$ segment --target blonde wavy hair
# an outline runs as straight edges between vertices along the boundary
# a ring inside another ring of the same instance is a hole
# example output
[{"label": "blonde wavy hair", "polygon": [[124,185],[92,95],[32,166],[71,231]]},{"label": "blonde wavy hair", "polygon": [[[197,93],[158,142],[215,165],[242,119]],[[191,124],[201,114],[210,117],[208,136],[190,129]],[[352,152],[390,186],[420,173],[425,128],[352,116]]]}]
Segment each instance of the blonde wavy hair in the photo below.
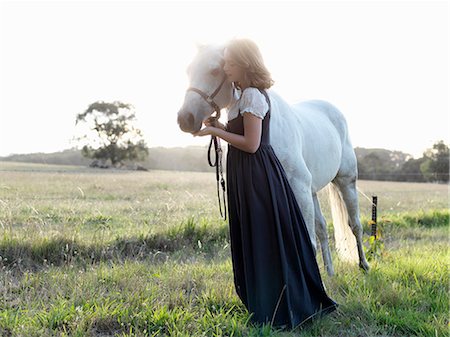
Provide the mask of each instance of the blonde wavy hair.
[{"label": "blonde wavy hair", "polygon": [[[262,55],[256,43],[250,39],[246,38],[235,38],[228,41],[225,47],[229,51],[237,65],[238,65],[245,69],[244,74],[245,81],[251,86],[263,89],[269,89],[274,83],[270,73],[265,66]],[[241,88],[239,83],[234,83],[235,87]]]}]

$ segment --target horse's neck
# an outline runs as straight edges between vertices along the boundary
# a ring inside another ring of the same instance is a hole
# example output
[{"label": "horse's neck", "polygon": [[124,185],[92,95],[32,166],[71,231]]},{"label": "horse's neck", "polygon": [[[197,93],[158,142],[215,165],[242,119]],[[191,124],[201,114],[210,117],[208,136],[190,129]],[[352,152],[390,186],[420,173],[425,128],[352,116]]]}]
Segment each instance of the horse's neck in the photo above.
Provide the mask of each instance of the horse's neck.
[{"label": "horse's neck", "polygon": [[269,96],[276,115],[278,115],[281,111],[283,116],[287,113],[285,112],[291,112],[292,108],[292,105],[286,101],[283,97],[278,94],[278,92],[273,89],[268,89],[267,92]]}]

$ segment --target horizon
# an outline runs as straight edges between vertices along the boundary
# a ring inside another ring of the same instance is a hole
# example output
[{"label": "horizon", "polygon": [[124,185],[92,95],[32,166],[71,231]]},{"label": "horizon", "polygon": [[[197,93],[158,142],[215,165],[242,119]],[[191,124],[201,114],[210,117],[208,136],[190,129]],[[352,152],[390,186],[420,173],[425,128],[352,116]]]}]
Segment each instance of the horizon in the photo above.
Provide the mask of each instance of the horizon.
[{"label": "horizon", "polygon": [[[194,137],[181,131],[176,122],[176,113],[181,106],[188,83],[185,69],[196,54],[196,43],[220,43],[235,37],[249,37],[259,45],[266,64],[275,81],[273,89],[289,103],[321,98],[335,105],[346,116],[353,147],[384,149],[403,152],[417,158],[440,139],[450,144],[449,93],[449,4],[444,2],[274,2],[239,2],[239,13],[232,2],[107,2],[0,2],[0,157],[20,154],[60,152],[77,146],[70,140],[77,135],[75,116],[96,101],[121,101],[135,106],[137,128],[141,129],[148,147],[172,147],[207,146],[210,137]],[[240,25],[241,20],[253,16],[273,25]],[[211,12],[228,22],[221,26]]]},{"label": "horizon", "polygon": [[[51,154],[60,153],[66,151],[81,151],[81,148],[71,147],[73,148],[67,148],[60,150],[48,152],[40,151],[36,152],[22,153],[11,153],[7,155],[0,155],[0,158],[5,158],[18,155],[19,156],[23,155],[24,156],[28,155],[41,154]],[[158,145],[154,146],[148,146],[149,149],[160,148],[166,149],[185,148],[195,147],[202,148],[208,148],[208,144],[187,144],[189,145],[169,146]],[[360,148],[358,149],[373,150],[385,150],[395,152],[401,152],[412,157],[413,159],[417,159],[421,157],[415,157],[410,153],[405,152],[401,150],[395,150],[383,148],[375,147],[365,148],[367,147],[353,146],[354,149]],[[226,147],[227,143],[222,144],[222,147]],[[425,149],[421,152],[425,152],[427,149]]]}]

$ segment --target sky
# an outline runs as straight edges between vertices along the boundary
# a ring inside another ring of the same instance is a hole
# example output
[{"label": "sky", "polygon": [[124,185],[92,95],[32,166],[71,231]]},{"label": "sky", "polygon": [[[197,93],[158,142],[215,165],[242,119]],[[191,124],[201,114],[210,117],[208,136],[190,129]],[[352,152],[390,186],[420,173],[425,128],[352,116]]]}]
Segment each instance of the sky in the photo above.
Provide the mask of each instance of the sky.
[{"label": "sky", "polygon": [[450,144],[449,88],[449,2],[373,1],[284,2],[240,1],[164,2],[146,1],[60,1],[0,1],[0,157],[15,153],[54,152],[77,146],[72,138],[80,132],[75,125],[75,116],[96,101],[120,101],[134,105],[137,118],[136,125],[140,128],[149,147],[161,146],[170,147],[209,144],[210,137],[195,137],[180,130],[176,121],[188,84],[186,68],[196,55],[196,43],[223,43],[234,37],[252,38],[257,44],[275,83],[272,88],[290,103],[320,98],[334,104],[346,116],[353,147],[382,148],[406,152],[417,158],[438,139]]}]

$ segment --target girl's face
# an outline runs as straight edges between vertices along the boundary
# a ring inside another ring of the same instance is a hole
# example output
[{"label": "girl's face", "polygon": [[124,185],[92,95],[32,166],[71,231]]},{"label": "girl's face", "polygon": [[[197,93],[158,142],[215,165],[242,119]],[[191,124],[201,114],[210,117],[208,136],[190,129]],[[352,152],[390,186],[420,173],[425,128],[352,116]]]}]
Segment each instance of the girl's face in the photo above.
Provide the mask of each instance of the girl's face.
[{"label": "girl's face", "polygon": [[230,82],[242,82],[244,70],[238,65],[235,62],[232,58],[232,54],[231,56],[227,48],[225,48],[224,53],[224,65],[223,69],[227,77]]}]

